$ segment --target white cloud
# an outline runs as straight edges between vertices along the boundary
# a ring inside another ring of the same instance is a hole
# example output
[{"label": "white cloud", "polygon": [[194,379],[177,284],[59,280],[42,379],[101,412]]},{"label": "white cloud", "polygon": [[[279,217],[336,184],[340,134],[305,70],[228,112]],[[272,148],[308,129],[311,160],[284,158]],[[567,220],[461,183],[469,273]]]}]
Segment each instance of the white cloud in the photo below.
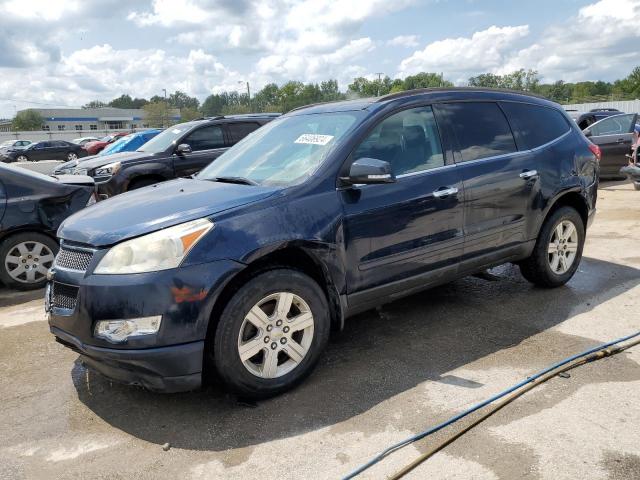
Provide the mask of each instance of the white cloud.
[{"label": "white cloud", "polygon": [[94,98],[108,100],[125,93],[148,98],[154,95],[161,95],[163,87],[170,91],[179,89],[202,98],[221,85],[226,85],[230,89],[236,89],[238,80],[243,78],[240,74],[224,65],[215,57],[199,49],[190,50],[185,56],[168,55],[163,49],[134,49],[116,50],[109,43],[75,51],[62,59],[53,69],[43,66],[27,69],[12,69],[5,72],[0,83],[0,98],[34,99],[34,92],[38,92],[40,101],[64,105],[79,106]]},{"label": "white cloud", "polygon": [[640,51],[637,46],[640,35],[640,0],[600,0],[581,8],[574,17],[549,26],[536,38],[532,40],[528,25],[515,26],[491,27],[467,37],[442,39],[431,43],[401,61],[398,68],[398,75],[405,76],[422,71],[443,72],[446,77],[459,84],[465,83],[470,76],[486,72],[501,74],[508,73],[521,68],[537,70],[545,81],[565,80],[574,81],[621,78],[640,62]]},{"label": "white cloud", "polygon": [[58,20],[64,16],[71,12],[77,12],[80,8],[80,2],[77,0],[59,0],[55,1],[47,0],[29,0],[28,3],[23,0],[9,0],[0,7],[0,12],[3,10],[10,17],[3,17],[6,19],[15,18],[38,19],[47,21]]},{"label": "white cloud", "polygon": [[459,83],[465,81],[472,72],[492,71],[504,65],[507,56],[513,49],[514,43],[530,34],[528,25],[500,27],[492,26],[485,30],[474,33],[471,37],[450,38],[429,43],[423,50],[418,50],[401,62],[399,68],[399,75],[403,77],[424,71],[433,72],[444,72],[447,78],[452,78]]},{"label": "white cloud", "polygon": [[514,52],[497,72],[501,73],[521,68],[531,68],[539,71],[547,81],[562,79],[566,81],[595,80],[602,78],[618,78],[626,74],[640,62],[640,51],[637,47],[640,36],[640,0],[601,0],[580,9],[577,16],[565,22],[552,26],[542,33],[539,39],[527,47]]},{"label": "white cloud", "polygon": [[401,35],[395,37],[387,42],[387,45],[392,46],[405,47],[410,48],[419,46],[419,35]]}]

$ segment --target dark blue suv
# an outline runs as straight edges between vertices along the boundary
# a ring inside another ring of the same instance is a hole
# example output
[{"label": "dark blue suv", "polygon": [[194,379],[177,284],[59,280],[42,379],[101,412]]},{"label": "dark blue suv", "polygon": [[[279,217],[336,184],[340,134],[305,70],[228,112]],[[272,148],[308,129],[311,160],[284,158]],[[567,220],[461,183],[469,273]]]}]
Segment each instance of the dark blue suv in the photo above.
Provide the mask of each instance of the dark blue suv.
[{"label": "dark blue suv", "polygon": [[579,266],[587,228],[595,212],[598,172],[597,150],[557,104],[536,97],[510,92],[476,89],[415,90],[380,98],[317,105],[295,110],[265,125],[228,150],[193,179],[179,179],[120,195],[76,213],[60,227],[61,249],[50,275],[47,296],[50,328],[58,341],[80,353],[85,364],[113,379],[161,391],[189,390],[200,386],[205,373],[215,371],[235,391],[246,396],[271,396],[295,385],[311,372],[327,343],[332,328],[340,329],[346,317],[398,298],[506,262],[516,262],[527,279],[542,287],[556,287],[568,282]]}]

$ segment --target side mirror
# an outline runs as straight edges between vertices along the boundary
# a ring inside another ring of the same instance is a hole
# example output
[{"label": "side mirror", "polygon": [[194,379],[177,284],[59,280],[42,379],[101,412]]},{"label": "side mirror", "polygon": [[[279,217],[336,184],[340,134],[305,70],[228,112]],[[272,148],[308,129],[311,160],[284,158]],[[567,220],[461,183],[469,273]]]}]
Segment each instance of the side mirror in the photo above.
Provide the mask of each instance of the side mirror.
[{"label": "side mirror", "polygon": [[360,158],[352,163],[348,177],[342,177],[341,179],[344,183],[349,185],[360,184],[375,184],[394,183],[396,180],[392,172],[391,166],[388,162],[372,158]]},{"label": "side mirror", "polygon": [[589,129],[585,129],[583,132],[586,137],[588,138],[593,136],[593,134],[591,130]]},{"label": "side mirror", "polygon": [[176,149],[176,153],[180,155],[187,154],[192,152],[192,150],[189,144],[179,144]]}]

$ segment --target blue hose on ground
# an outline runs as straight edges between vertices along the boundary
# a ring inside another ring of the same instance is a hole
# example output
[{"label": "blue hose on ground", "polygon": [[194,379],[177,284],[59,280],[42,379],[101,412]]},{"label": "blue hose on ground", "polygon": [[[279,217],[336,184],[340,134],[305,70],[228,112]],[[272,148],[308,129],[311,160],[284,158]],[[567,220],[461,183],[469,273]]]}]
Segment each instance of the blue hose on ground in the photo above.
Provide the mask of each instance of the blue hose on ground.
[{"label": "blue hose on ground", "polygon": [[640,336],[640,330],[636,333],[605,343],[569,357],[548,367],[518,383],[456,415],[441,423],[422,432],[418,433],[387,448],[367,462],[354,470],[341,480],[350,480],[379,462],[387,456],[397,450],[426,437],[450,425],[472,413],[505,396],[532,382],[546,374],[575,360],[636,337]]}]

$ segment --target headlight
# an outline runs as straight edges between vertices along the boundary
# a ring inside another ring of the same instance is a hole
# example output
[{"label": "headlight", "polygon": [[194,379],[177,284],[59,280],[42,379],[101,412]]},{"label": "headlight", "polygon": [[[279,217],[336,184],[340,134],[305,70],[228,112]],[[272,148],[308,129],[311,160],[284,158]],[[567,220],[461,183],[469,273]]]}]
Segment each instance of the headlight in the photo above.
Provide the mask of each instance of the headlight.
[{"label": "headlight", "polygon": [[97,167],[94,171],[93,176],[96,177],[110,177],[117,173],[121,167],[121,162],[113,162],[115,163],[108,164],[101,167]]},{"label": "headlight", "polygon": [[94,274],[120,274],[139,273],[164,270],[178,267],[192,247],[213,227],[213,223],[207,219],[199,219],[145,235],[141,237],[121,243],[112,247],[99,263],[95,270]]},{"label": "headlight", "polygon": [[160,327],[161,320],[162,316],[154,316],[141,318],[122,320],[115,320],[97,321],[93,335],[98,338],[102,338],[112,343],[121,343],[133,336],[137,336],[148,335],[157,333]]}]

